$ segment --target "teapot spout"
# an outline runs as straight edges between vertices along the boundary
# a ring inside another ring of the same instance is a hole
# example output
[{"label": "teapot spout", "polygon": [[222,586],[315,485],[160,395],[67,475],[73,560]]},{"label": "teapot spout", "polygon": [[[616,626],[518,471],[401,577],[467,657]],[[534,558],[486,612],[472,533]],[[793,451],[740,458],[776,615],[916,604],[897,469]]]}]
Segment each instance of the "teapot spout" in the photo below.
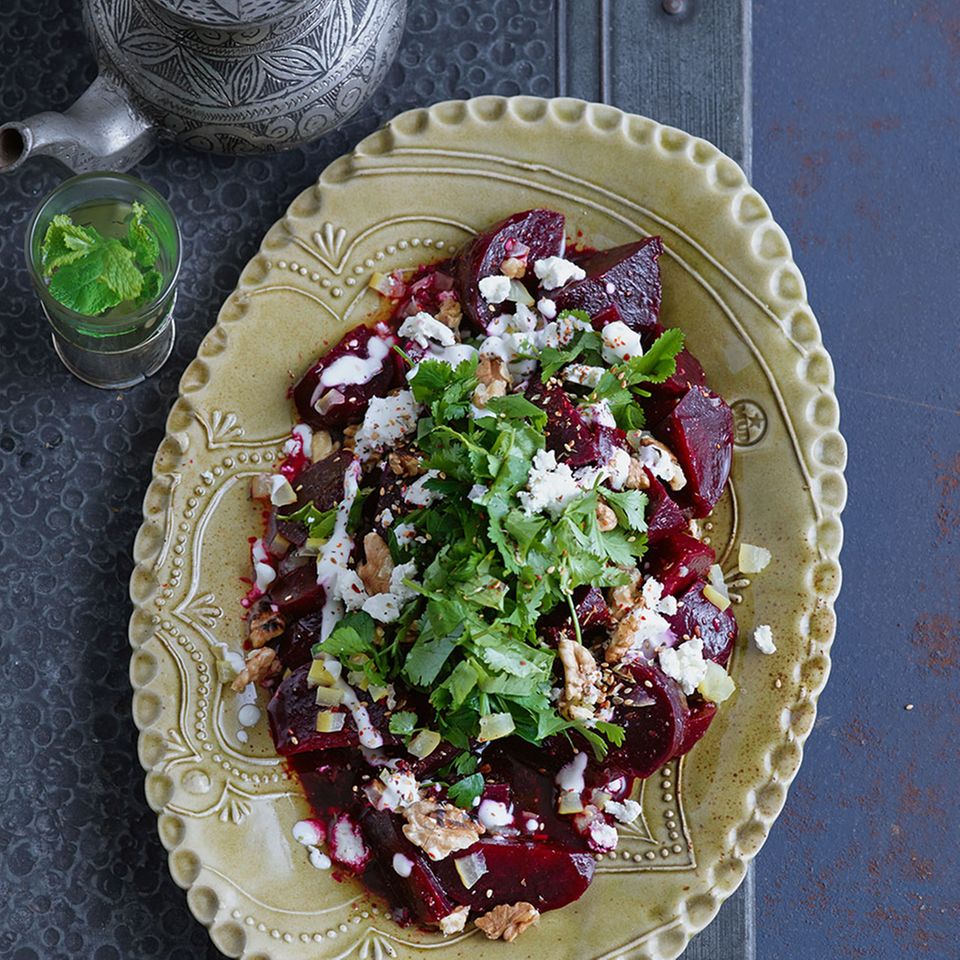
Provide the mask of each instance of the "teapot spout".
[{"label": "teapot spout", "polygon": [[102,170],[124,171],[135,164],[153,147],[156,137],[153,125],[130,98],[126,88],[110,75],[102,73],[71,107],[62,113],[44,111],[22,121],[5,123],[0,128],[0,173],[8,173],[18,169],[30,156],[45,155],[54,157],[75,173]]}]

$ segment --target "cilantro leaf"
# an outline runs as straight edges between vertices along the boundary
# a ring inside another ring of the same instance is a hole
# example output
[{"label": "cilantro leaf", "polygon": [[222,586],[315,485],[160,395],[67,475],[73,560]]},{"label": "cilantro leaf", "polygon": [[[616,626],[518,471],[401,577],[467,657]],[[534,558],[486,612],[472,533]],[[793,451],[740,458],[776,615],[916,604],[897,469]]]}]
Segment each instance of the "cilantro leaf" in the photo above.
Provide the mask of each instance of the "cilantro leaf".
[{"label": "cilantro leaf", "polygon": [[615,491],[604,489],[602,493],[603,498],[616,513],[619,524],[633,530],[646,531],[646,524],[644,515],[647,502],[647,498],[645,494],[638,490]]},{"label": "cilantro leaf", "polygon": [[487,409],[498,415],[508,419],[529,419],[534,427],[539,430],[543,430],[547,422],[547,412],[534,404],[525,397],[518,394],[510,394],[502,397],[494,397],[487,401]]},{"label": "cilantro leaf", "polygon": [[312,501],[292,514],[285,515],[279,518],[286,521],[303,523],[308,528],[308,537],[315,539],[327,539],[332,535],[336,519],[337,507],[333,507],[325,511],[318,510]]},{"label": "cilantro leaf", "polygon": [[[577,360],[584,354],[590,354],[582,361],[598,365],[602,363],[602,356],[601,352],[602,342],[600,334],[592,330],[578,332],[567,346],[558,348],[546,347],[540,352],[541,380],[545,383],[562,368]],[[570,313],[583,321],[589,322],[589,316],[581,310],[562,311],[560,318]]]},{"label": "cilantro leaf", "polygon": [[414,644],[407,655],[402,671],[409,681],[416,685],[425,686],[432,684],[435,680],[455,647],[454,641],[448,637],[441,637],[435,640],[425,641],[420,637]]},{"label": "cilantro leaf", "polygon": [[126,240],[127,246],[140,266],[146,268],[154,267],[159,256],[159,242],[156,235],[149,225],[150,217],[146,208],[143,204],[136,201],[132,204],[132,212],[128,227],[128,232]]},{"label": "cilantro leaf", "polygon": [[398,736],[408,736],[412,734],[416,728],[418,720],[416,713],[408,711],[399,711],[393,713],[390,717],[388,726],[391,733]]},{"label": "cilantro leaf", "polygon": [[362,653],[371,657],[375,652],[375,622],[370,615],[362,611],[355,611],[342,618],[326,640],[314,645],[313,652],[315,656],[319,653],[326,653],[338,659],[348,659]]},{"label": "cilantro leaf", "polygon": [[448,798],[450,802],[464,809],[469,809],[473,807],[475,802],[482,794],[485,784],[483,774],[475,773],[451,785],[447,791]]},{"label": "cilantro leaf", "polygon": [[595,727],[606,739],[616,747],[622,746],[625,739],[625,731],[622,726],[608,722],[598,720]]}]

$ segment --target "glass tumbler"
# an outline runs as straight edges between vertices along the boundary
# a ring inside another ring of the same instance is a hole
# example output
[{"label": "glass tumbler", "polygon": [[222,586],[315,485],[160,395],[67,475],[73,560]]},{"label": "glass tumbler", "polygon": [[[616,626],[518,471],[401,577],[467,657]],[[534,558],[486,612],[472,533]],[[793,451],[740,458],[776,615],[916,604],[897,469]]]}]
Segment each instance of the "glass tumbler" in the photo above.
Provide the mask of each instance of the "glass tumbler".
[{"label": "glass tumbler", "polygon": [[[176,297],[176,285],[182,260],[180,232],[173,211],[163,197],[148,185],[132,177],[113,172],[93,172],[66,179],[43,200],[28,223],[26,238],[26,257],[29,273],[51,327],[54,348],[66,368],[81,380],[98,388],[115,389],[133,386],[159,370],[171,354],[175,336],[173,313]],[[156,266],[162,277],[158,296],[140,305],[125,301],[95,317],[73,311],[53,297],[41,263],[41,247],[48,228],[56,214],[68,214],[77,225],[95,227],[104,237],[123,235],[134,201],[146,207],[150,224],[159,242],[159,255]]]}]

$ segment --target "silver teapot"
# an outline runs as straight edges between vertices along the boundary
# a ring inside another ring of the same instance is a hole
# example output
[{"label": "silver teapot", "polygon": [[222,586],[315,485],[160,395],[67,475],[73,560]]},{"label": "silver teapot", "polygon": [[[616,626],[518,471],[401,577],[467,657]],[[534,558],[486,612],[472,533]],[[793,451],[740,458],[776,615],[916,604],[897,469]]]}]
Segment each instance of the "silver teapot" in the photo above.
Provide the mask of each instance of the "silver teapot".
[{"label": "silver teapot", "polygon": [[0,126],[0,173],[14,170],[32,155],[52,155],[76,173],[101,169],[124,171],[143,157],[154,145],[158,136],[167,136],[191,148],[229,154],[282,150],[313,139],[340,125],[366,101],[384,77],[398,47],[403,31],[407,0],[84,0],[84,25],[95,47],[100,73],[88,90],[64,113],[46,112]]}]

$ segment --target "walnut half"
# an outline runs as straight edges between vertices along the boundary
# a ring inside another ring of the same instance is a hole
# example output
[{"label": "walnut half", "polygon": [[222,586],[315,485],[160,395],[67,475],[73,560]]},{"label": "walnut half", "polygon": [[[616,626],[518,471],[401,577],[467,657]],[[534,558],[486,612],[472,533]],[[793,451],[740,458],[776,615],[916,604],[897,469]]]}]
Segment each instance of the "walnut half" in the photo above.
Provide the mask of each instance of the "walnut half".
[{"label": "walnut half", "polygon": [[364,538],[365,561],[357,565],[357,572],[368,594],[372,596],[378,594],[389,592],[391,576],[394,568],[388,545],[378,533],[370,532]]},{"label": "walnut half", "polygon": [[476,375],[479,382],[473,394],[473,402],[477,407],[484,408],[489,400],[494,397],[505,396],[512,381],[511,375],[500,357],[483,354],[479,359]]},{"label": "walnut half", "polygon": [[276,655],[276,651],[271,647],[263,647],[249,653],[243,668],[234,679],[231,686],[234,691],[241,692],[251,683],[258,683],[280,672],[281,665]]},{"label": "walnut half", "polygon": [[405,807],[403,812],[407,822],[402,829],[408,840],[423,849],[431,860],[442,860],[454,852],[471,847],[485,831],[482,825],[474,821],[460,808],[448,803],[443,803],[427,798]]},{"label": "walnut half", "polygon": [[564,690],[557,707],[561,715],[571,720],[584,720],[593,716],[593,708],[599,697],[598,685],[600,680],[600,672],[594,658],[588,649],[576,641],[568,638],[561,638],[558,644],[558,652],[564,672]]},{"label": "walnut half", "polygon": [[266,609],[262,609],[252,612],[248,620],[249,636],[251,646],[255,649],[262,648],[269,642],[282,634],[286,625],[284,617],[278,612],[273,611],[268,605]]},{"label": "walnut half", "polygon": [[418,476],[420,472],[420,460],[416,455],[407,451],[391,451],[388,456],[388,465],[392,473],[397,476],[410,478]]},{"label": "walnut half", "polygon": [[528,927],[539,920],[539,911],[530,903],[521,901],[511,905],[504,904],[496,906],[491,911],[476,919],[475,924],[490,940],[501,939],[507,942],[512,942]]}]

